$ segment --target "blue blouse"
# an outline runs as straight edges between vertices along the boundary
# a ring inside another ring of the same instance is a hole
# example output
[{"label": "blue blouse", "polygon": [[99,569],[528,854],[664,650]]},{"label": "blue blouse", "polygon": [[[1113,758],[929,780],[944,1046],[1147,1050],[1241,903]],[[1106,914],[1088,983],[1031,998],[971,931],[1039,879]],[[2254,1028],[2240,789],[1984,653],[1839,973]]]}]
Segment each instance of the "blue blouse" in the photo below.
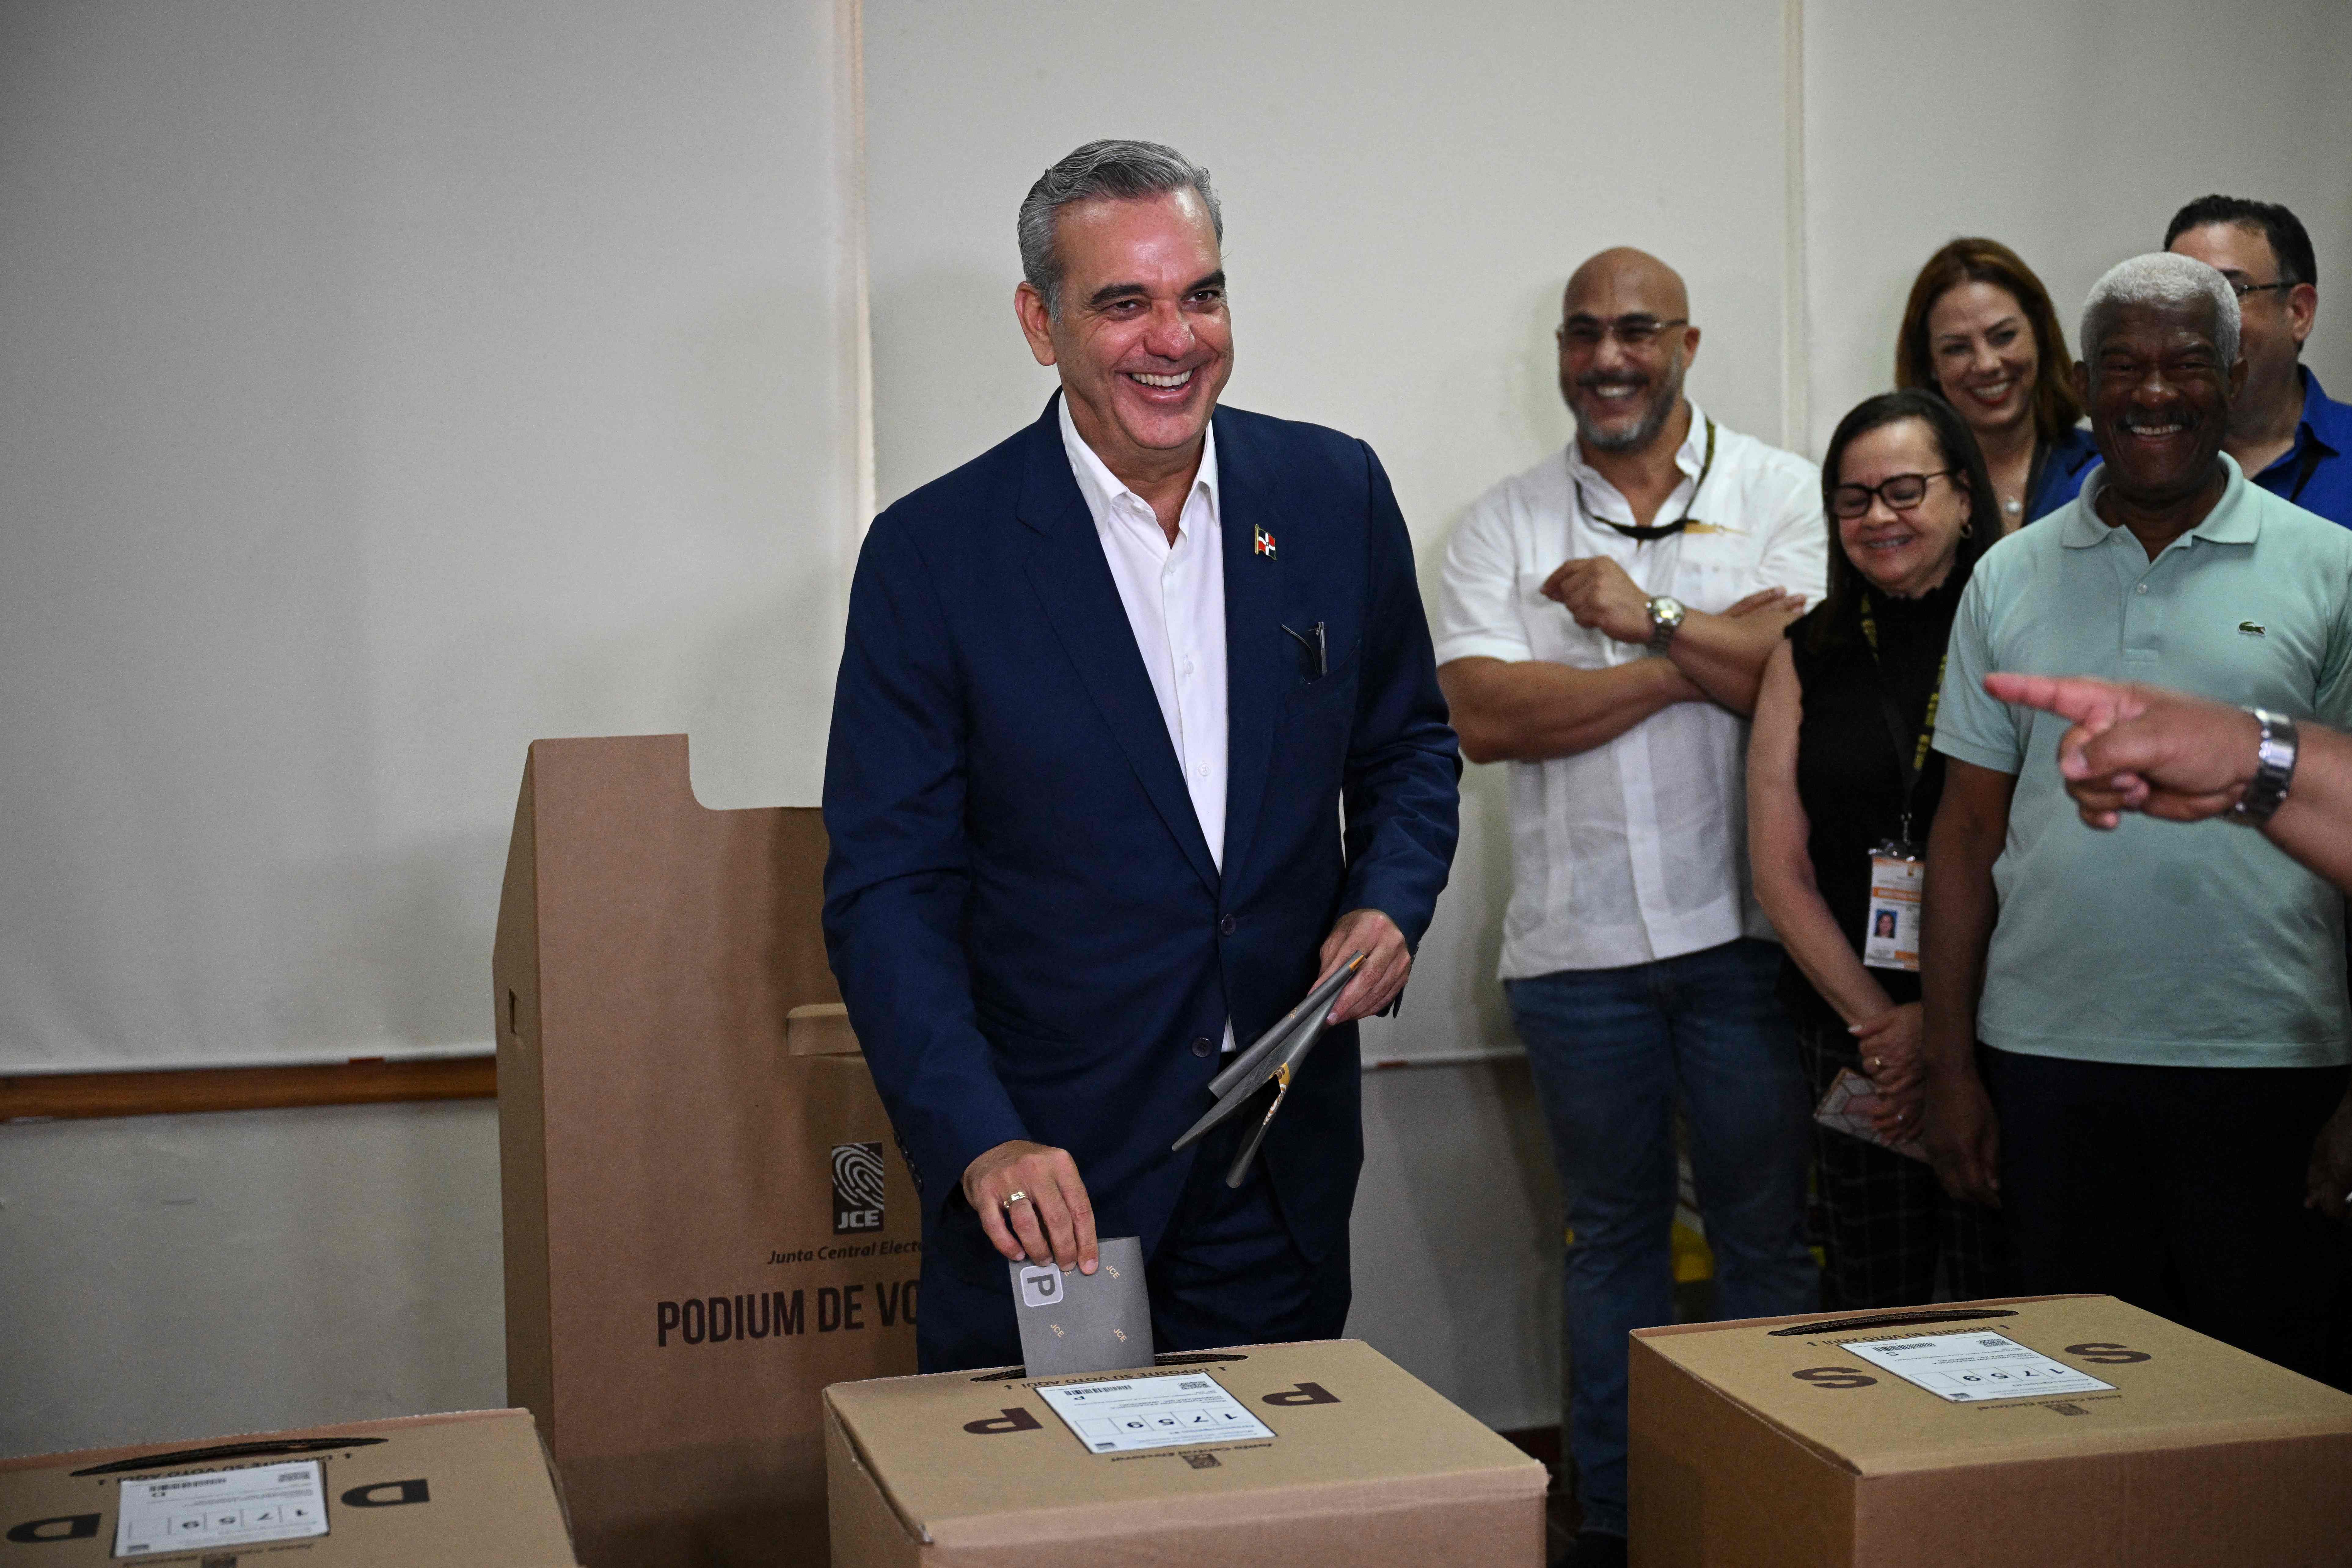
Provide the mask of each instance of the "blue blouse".
[{"label": "blue blouse", "polygon": [[2070,428],[2041,456],[2039,479],[2033,489],[2024,515],[2028,523],[2061,508],[2075,499],[2088,472],[2101,460],[2087,429],[2078,426]]}]

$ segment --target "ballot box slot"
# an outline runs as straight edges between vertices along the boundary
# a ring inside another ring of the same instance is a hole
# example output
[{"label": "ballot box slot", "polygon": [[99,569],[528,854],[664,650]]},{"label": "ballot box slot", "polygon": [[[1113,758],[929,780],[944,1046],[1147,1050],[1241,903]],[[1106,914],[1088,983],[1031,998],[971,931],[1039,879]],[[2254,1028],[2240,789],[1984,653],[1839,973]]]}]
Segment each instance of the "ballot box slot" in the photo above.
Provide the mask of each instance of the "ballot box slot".
[{"label": "ballot box slot", "polygon": [[[1225,1352],[1161,1352],[1154,1356],[1153,1368],[1179,1368],[1215,1363],[1246,1361],[1246,1354]],[[975,1375],[970,1380],[974,1383],[989,1383],[1020,1381],[1028,1376],[1025,1366],[1016,1366]]]},{"label": "ballot box slot", "polygon": [[157,1468],[228,1459],[328,1452],[368,1447],[387,1441],[380,1437],[352,1436],[284,1439],[217,1445],[116,1461],[70,1472],[76,1478],[123,1474]]},{"label": "ballot box slot", "polygon": [[1773,1337],[1827,1337],[1842,1333],[1889,1328],[1909,1328],[1927,1324],[2010,1318],[2018,1315],[2013,1310],[1996,1309],[1971,1309],[1944,1311],[1878,1313],[1835,1320],[1813,1321],[1768,1331]]}]

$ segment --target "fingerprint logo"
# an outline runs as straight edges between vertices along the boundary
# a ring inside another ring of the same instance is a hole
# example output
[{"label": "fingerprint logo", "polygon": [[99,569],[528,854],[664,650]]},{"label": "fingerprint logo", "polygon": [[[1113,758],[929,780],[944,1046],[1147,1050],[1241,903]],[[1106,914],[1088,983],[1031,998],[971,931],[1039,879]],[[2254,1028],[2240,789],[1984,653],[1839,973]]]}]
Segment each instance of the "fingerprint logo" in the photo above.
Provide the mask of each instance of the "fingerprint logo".
[{"label": "fingerprint logo", "polygon": [[835,1145],[832,1150],[832,1173],[834,1194],[834,1232],[837,1235],[882,1229],[887,1176],[879,1142]]}]

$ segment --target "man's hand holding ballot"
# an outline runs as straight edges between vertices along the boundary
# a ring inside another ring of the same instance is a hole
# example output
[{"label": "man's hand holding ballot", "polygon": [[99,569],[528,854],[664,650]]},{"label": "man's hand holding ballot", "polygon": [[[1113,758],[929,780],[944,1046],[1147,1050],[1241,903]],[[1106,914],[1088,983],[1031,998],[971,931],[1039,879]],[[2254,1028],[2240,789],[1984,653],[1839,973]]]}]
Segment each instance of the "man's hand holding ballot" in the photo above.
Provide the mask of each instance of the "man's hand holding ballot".
[{"label": "man's hand holding ballot", "polygon": [[1097,1237],[1092,1207],[1074,1159],[1066,1150],[1016,1139],[991,1148],[967,1167],[962,1184],[963,1194],[996,1249],[1009,1261],[1024,1258],[1043,1266],[1049,1258],[1063,1269],[1092,1274],[1097,1267]]}]

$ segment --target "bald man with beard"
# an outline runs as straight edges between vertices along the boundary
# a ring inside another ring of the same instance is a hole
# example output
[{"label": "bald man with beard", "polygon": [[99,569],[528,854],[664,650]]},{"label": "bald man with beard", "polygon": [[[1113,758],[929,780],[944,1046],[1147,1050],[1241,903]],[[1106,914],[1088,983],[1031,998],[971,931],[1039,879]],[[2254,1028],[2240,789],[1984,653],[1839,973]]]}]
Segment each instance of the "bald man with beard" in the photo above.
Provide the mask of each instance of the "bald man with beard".
[{"label": "bald man with beard", "polygon": [[1450,542],[1435,657],[1465,757],[1509,763],[1515,874],[1499,970],[1542,1100],[1569,1205],[1565,1331],[1573,1373],[1570,1429],[1585,1526],[1569,1560],[1580,1567],[1624,1562],[1627,1332],[1675,1318],[1668,1239],[1677,1194],[1672,1111],[1681,1103],[1724,1317],[1810,1310],[1819,1288],[1803,1226],[1809,1095],[1779,999],[1781,953],[1748,889],[1743,810],[1745,736],[1767,657],[1806,603],[1823,593],[1828,538],[1815,467],[1711,420],[1684,392],[1700,340],[1682,278],[1654,256],[1622,247],[1592,257],[1568,281],[1558,334],[1560,389],[1577,426],[1573,441],[1479,500]]}]

